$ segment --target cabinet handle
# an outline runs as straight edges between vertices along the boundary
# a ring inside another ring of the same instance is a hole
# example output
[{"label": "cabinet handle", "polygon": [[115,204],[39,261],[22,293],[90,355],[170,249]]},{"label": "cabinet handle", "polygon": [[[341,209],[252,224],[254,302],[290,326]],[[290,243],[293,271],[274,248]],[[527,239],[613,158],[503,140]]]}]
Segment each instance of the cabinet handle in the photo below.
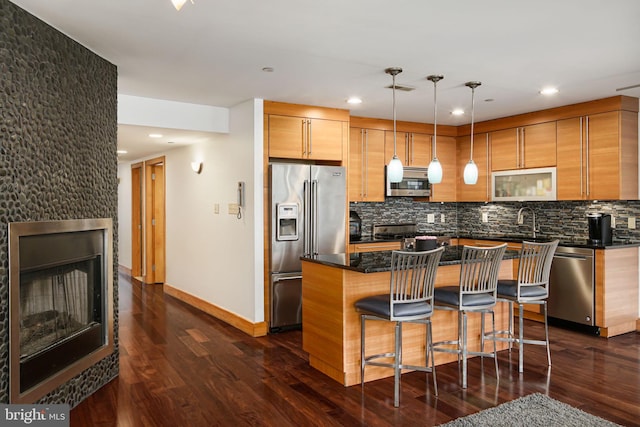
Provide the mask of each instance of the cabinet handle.
[{"label": "cabinet handle", "polygon": [[302,125],[302,153],[304,157],[306,154],[306,141],[307,139],[306,134],[307,132],[306,119],[302,119],[301,123]]},{"label": "cabinet handle", "polygon": [[405,165],[409,165],[410,155],[409,136],[408,132],[406,135],[405,133]]},{"label": "cabinet handle", "polygon": [[486,201],[490,201],[491,199],[491,191],[490,172],[489,174],[490,169],[489,166],[490,152],[489,133],[487,132],[485,137],[486,145],[487,160],[486,177]]},{"label": "cabinet handle", "polygon": [[408,134],[409,144],[409,164],[413,165],[414,161],[414,147],[413,134],[412,132],[409,136]]},{"label": "cabinet handle", "polygon": [[589,147],[589,116],[586,117],[585,137],[586,145],[585,149],[586,159],[586,194],[588,198],[590,195],[590,181],[589,174],[590,176]]},{"label": "cabinet handle", "polygon": [[307,135],[309,148],[308,153],[310,157],[312,154],[312,128],[311,121],[309,118],[307,121],[308,126],[308,130]]},{"label": "cabinet handle", "polygon": [[519,168],[520,166],[520,135],[519,128],[516,128],[516,168]]},{"label": "cabinet handle", "polygon": [[521,163],[520,167],[523,168],[525,167],[525,128],[521,128],[521,140],[520,144],[521,154]]}]

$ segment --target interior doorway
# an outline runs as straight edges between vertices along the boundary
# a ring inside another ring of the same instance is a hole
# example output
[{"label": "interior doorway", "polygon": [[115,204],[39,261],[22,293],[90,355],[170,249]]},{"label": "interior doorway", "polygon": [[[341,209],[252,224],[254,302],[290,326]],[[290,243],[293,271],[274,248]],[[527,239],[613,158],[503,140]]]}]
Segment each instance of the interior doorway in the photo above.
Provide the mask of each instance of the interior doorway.
[{"label": "interior doorway", "polygon": [[165,159],[163,156],[132,165],[132,275],[146,284],[163,284],[165,279]]}]

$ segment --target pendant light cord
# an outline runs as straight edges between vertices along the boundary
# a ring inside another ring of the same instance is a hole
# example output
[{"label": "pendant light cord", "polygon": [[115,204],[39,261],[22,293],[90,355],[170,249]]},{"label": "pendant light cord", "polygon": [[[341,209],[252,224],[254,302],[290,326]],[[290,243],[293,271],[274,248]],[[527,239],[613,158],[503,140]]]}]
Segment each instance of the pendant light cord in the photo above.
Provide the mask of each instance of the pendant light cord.
[{"label": "pendant light cord", "polygon": [[434,89],[434,127],[433,148],[433,157],[437,159],[437,92],[436,87],[437,81],[440,79],[435,78],[433,79]]},{"label": "pendant light cord", "polygon": [[472,99],[471,122],[470,146],[470,162],[474,161],[473,160],[474,136],[474,125],[475,103],[474,98],[475,92],[475,88],[481,85],[481,82],[477,81],[472,81],[465,83],[465,86],[470,87],[472,91]]},{"label": "pendant light cord", "polygon": [[392,74],[392,79],[393,85],[392,89],[393,97],[393,125],[394,145],[394,158],[397,158],[396,143],[396,79],[396,74]]}]

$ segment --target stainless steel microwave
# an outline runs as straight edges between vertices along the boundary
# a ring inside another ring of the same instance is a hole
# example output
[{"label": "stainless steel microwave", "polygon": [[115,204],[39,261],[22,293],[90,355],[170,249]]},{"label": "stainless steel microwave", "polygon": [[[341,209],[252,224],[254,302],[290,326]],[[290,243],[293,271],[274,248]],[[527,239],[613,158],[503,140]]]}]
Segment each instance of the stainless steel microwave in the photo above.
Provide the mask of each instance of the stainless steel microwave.
[{"label": "stainless steel microwave", "polygon": [[386,197],[429,197],[431,192],[431,186],[428,180],[428,169],[423,167],[404,167],[403,172],[403,178],[401,182],[397,183],[388,182],[386,166],[385,167]]}]

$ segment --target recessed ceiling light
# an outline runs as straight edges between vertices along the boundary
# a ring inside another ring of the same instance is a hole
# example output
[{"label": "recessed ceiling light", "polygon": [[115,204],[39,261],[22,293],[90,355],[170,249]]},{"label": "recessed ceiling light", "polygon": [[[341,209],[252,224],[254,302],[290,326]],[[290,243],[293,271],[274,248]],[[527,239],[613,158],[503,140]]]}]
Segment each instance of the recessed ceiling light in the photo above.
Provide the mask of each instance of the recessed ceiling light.
[{"label": "recessed ceiling light", "polygon": [[350,104],[354,105],[356,104],[360,104],[362,103],[362,99],[358,97],[351,97],[347,99],[347,103]]},{"label": "recessed ceiling light", "polygon": [[453,115],[458,116],[464,115],[464,110],[460,108],[458,108],[451,111],[452,116]]},{"label": "recessed ceiling light", "polygon": [[126,154],[129,153],[125,150],[117,150],[117,154]]},{"label": "recessed ceiling light", "polygon": [[274,68],[272,67],[270,67],[266,66],[268,67],[263,67],[262,70],[264,72],[268,72],[270,73],[274,71]]},{"label": "recessed ceiling light", "polygon": [[541,94],[546,95],[553,95],[557,93],[558,93],[558,89],[554,87],[546,87],[548,88],[543,88],[540,92]]},{"label": "recessed ceiling light", "polygon": [[152,133],[148,135],[151,138],[161,138],[164,136],[161,134],[156,133]]}]

